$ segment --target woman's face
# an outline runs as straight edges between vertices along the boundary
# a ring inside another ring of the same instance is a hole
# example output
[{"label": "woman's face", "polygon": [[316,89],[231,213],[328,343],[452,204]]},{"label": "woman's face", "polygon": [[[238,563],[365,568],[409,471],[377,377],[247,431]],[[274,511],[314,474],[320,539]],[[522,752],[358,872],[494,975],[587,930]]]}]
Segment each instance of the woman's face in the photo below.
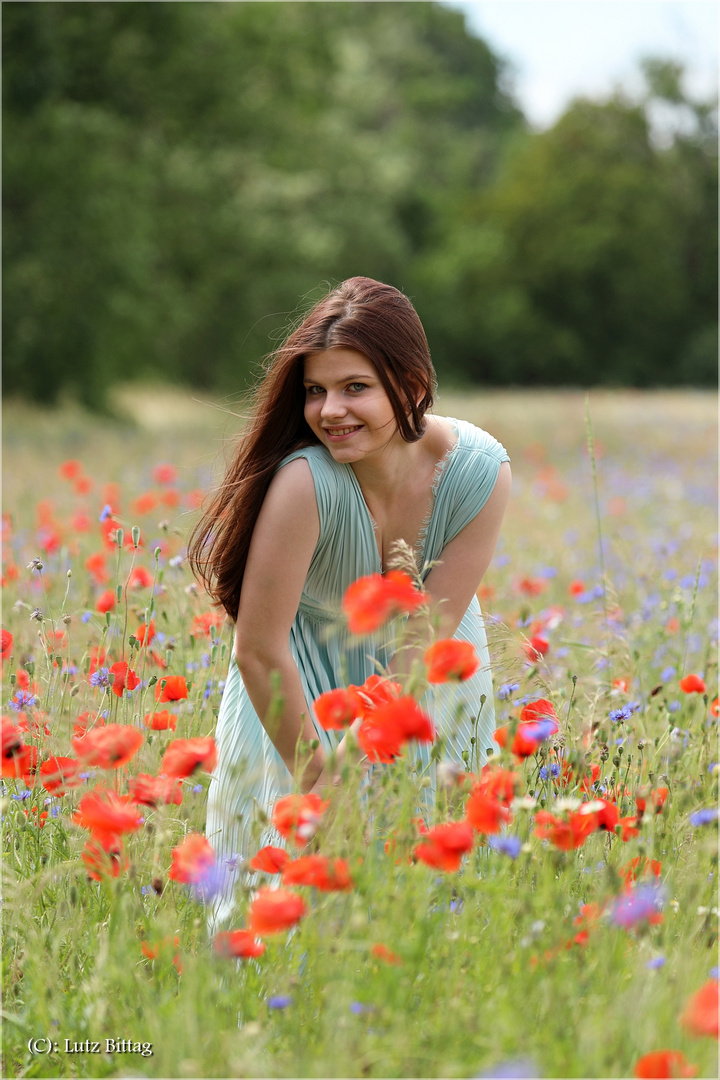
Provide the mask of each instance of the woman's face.
[{"label": "woman's face", "polygon": [[363,460],[382,451],[400,438],[393,408],[374,366],[364,355],[351,348],[335,347],[330,349],[311,353],[305,358],[304,371],[305,398],[304,417],[312,431],[338,462],[351,463]]}]

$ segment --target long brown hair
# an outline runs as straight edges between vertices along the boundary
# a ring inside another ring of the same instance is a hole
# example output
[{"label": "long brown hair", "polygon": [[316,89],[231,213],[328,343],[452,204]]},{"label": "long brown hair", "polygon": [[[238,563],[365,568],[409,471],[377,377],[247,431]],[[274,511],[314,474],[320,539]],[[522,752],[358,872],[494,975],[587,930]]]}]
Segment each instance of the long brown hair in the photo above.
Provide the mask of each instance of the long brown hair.
[{"label": "long brown hair", "polygon": [[362,353],[374,366],[391,403],[402,439],[411,443],[423,436],[425,411],[434,403],[435,375],[424,330],[411,301],[394,287],[361,276],[348,279],[317,303],[301,323],[265,363],[265,374],[255,391],[254,408],[221,484],[211,496],[188,541],[188,562],[216,603],[222,605],[233,620],[237,617],[241,587],[253,530],[272,477],[283,458],[297,449],[318,442],[305,420],[304,358],[309,353],[342,346]]}]

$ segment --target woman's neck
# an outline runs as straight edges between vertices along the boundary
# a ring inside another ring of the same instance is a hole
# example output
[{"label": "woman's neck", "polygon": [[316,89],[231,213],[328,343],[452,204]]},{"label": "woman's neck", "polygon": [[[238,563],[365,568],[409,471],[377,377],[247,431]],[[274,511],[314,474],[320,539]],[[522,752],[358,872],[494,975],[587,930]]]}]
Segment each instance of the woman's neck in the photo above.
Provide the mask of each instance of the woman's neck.
[{"label": "woman's neck", "polygon": [[451,447],[453,440],[449,426],[440,418],[428,417],[426,430],[421,439],[413,443],[406,443],[397,434],[378,454],[350,464],[365,495],[383,502],[392,500],[399,494],[419,484],[423,487],[426,479],[431,483],[438,463]]}]

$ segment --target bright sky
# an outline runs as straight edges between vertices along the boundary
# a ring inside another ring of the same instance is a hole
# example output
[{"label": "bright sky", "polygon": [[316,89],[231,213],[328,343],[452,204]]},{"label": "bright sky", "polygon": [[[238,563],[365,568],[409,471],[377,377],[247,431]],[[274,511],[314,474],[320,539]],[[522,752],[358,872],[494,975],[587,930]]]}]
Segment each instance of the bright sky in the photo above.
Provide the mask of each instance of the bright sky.
[{"label": "bright sky", "polygon": [[706,100],[718,92],[718,37],[720,30],[720,0],[440,0],[465,13],[468,28],[486,40],[494,52],[510,62],[516,96],[526,116],[536,129],[552,125],[573,96],[607,97],[618,84],[632,92],[639,88],[639,60],[650,55],[684,62],[687,71],[686,88],[690,95]]}]

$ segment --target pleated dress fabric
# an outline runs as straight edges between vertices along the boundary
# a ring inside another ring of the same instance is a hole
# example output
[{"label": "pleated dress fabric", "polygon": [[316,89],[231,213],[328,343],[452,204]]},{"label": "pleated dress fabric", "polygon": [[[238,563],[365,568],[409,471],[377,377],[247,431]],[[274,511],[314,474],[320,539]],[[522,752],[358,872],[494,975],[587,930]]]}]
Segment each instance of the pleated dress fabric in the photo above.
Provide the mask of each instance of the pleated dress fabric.
[{"label": "pleated dress fabric", "polygon": [[[372,519],[351,466],[337,463],[323,446],[315,445],[297,451],[285,458],[279,468],[297,458],[307,459],[314,481],[320,524],[319,536],[290,636],[290,652],[297,664],[308,707],[323,692],[352,684],[360,685],[392,659],[393,641],[382,633],[360,639],[349,637],[341,612],[342,598],[348,586],[358,578],[383,571]],[[228,868],[226,886],[215,899],[211,920],[217,924],[227,919],[233,909],[234,871],[264,843],[282,843],[272,829],[257,830],[258,810],[269,816],[275,801],[292,790],[292,778],[264,729],[250,701],[235,661],[231,659],[217,724],[218,763],[210,784],[206,836],[215,849],[218,863]],[[438,466],[433,487],[432,505],[419,539],[416,553],[423,580],[444,549],[482,509],[495,485],[501,462],[510,460],[503,446],[486,432],[465,421],[450,419],[458,439]],[[479,672],[464,683],[432,687],[420,702],[446,740],[445,758],[459,762],[474,732],[481,765],[495,729],[492,683],[485,630],[478,600],[474,596],[454,637],[474,644],[481,661]],[[409,755],[431,780],[431,793],[435,787],[434,765],[430,761],[431,745],[413,743]],[[315,722],[318,737],[328,753],[337,743],[342,732],[326,732]]]}]

